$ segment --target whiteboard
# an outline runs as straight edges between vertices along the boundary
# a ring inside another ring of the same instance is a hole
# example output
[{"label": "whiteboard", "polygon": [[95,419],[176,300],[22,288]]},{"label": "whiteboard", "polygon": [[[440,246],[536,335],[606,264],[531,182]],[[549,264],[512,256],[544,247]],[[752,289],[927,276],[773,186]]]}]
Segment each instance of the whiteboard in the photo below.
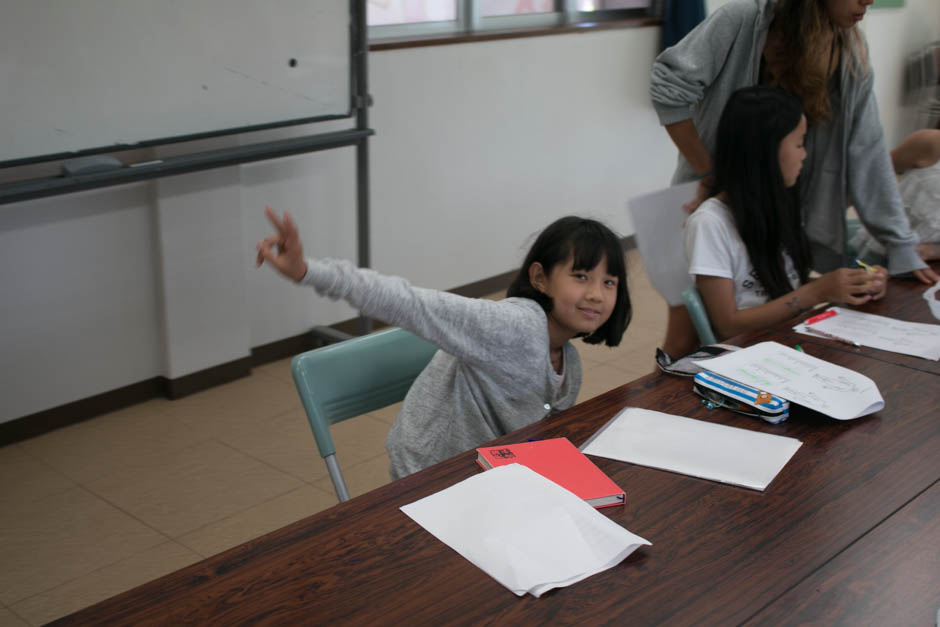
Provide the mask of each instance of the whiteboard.
[{"label": "whiteboard", "polygon": [[154,143],[189,136],[204,136],[230,131],[351,115],[350,1],[344,0],[4,0],[0,2],[0,163],[64,153],[105,150],[109,147]]}]

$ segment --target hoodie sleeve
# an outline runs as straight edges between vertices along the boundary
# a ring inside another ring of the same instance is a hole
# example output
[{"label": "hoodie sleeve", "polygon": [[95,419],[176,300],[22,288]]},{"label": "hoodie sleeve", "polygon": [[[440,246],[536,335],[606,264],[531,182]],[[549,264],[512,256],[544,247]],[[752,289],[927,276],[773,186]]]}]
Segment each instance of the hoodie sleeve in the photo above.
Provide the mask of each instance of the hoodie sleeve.
[{"label": "hoodie sleeve", "polygon": [[720,7],[685,36],[681,41],[659,54],[652,67],[650,93],[653,104],[662,126],[692,118],[695,106],[704,98],[706,92],[722,70],[733,46],[740,37],[746,37],[750,43],[751,32],[741,33],[756,22],[757,8],[754,2],[733,2]]},{"label": "hoodie sleeve", "polygon": [[918,240],[911,230],[908,218],[905,212],[888,151],[885,144],[876,101],[873,90],[873,72],[868,69],[859,86],[858,97],[849,132],[846,170],[848,192],[862,222],[871,235],[885,247],[889,274],[896,275],[927,267],[915,250]]}]

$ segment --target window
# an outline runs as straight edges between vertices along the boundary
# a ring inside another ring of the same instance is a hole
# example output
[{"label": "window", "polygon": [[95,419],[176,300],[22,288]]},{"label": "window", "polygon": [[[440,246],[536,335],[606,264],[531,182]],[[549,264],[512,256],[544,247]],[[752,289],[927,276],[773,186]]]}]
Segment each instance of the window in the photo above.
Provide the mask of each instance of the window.
[{"label": "window", "polygon": [[648,16],[661,3],[654,0],[367,0],[367,19],[370,40],[386,37],[405,37],[425,35],[466,33],[491,30],[579,23],[630,17]]},{"label": "window", "polygon": [[396,24],[407,24],[457,21],[457,0],[367,0],[367,26],[376,26]]},{"label": "window", "polygon": [[552,13],[555,9],[555,4],[554,0],[479,0],[481,16],[485,17],[528,14],[547,13]]}]

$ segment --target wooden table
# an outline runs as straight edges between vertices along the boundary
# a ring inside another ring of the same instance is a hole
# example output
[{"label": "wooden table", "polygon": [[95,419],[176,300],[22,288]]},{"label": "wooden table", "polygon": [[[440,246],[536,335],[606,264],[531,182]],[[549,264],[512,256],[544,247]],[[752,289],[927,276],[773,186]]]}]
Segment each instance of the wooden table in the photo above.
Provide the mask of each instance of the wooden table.
[{"label": "wooden table", "polygon": [[[690,390],[691,380],[654,373],[496,441],[501,443],[565,435],[578,446],[626,405],[636,406],[801,439],[804,444],[764,493],[600,458],[594,461],[627,491],[626,506],[600,510],[615,521],[652,542],[612,569],[538,598],[518,598],[401,513],[398,508],[480,472],[471,451],[64,618],[61,624],[302,623],[333,624],[671,624],[784,624],[817,620],[822,623],[932,625],[940,600],[939,520],[940,516],[940,376],[828,344],[824,341],[807,346],[808,353],[865,374],[877,382],[887,405],[880,413],[844,423],[795,406],[788,421],[775,426],[721,409],[707,410]],[[749,343],[782,337],[769,330],[746,338]]]},{"label": "wooden table", "polygon": [[[936,324],[940,322],[931,313],[928,303],[924,300],[923,294],[929,287],[914,279],[894,279],[889,282],[888,293],[884,299],[867,303],[861,306],[847,308],[867,313],[895,318],[911,322]],[[796,319],[776,325],[771,329],[780,335],[795,338],[794,341],[804,346],[811,343],[832,346],[840,349],[911,368],[940,374],[940,361],[933,361],[918,357],[891,352],[864,346],[859,348],[834,340],[794,333],[790,330],[797,322],[801,322],[813,314],[807,314]],[[932,264],[935,271],[940,272],[940,261]]]}]

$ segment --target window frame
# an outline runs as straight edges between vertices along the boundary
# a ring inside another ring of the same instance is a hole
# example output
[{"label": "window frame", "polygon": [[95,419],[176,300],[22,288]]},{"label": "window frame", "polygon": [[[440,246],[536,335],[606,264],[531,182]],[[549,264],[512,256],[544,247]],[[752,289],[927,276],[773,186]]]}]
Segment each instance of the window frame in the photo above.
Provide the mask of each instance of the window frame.
[{"label": "window frame", "polygon": [[377,25],[367,27],[369,41],[376,44],[395,39],[399,44],[412,39],[425,42],[436,37],[443,39],[456,37],[479,36],[484,37],[492,33],[505,33],[517,30],[531,32],[532,29],[586,26],[621,20],[661,19],[664,0],[650,0],[648,8],[605,9],[585,12],[577,10],[577,0],[555,0],[553,12],[531,14],[483,17],[480,12],[481,3],[477,0],[456,0],[456,20],[448,21]]}]

